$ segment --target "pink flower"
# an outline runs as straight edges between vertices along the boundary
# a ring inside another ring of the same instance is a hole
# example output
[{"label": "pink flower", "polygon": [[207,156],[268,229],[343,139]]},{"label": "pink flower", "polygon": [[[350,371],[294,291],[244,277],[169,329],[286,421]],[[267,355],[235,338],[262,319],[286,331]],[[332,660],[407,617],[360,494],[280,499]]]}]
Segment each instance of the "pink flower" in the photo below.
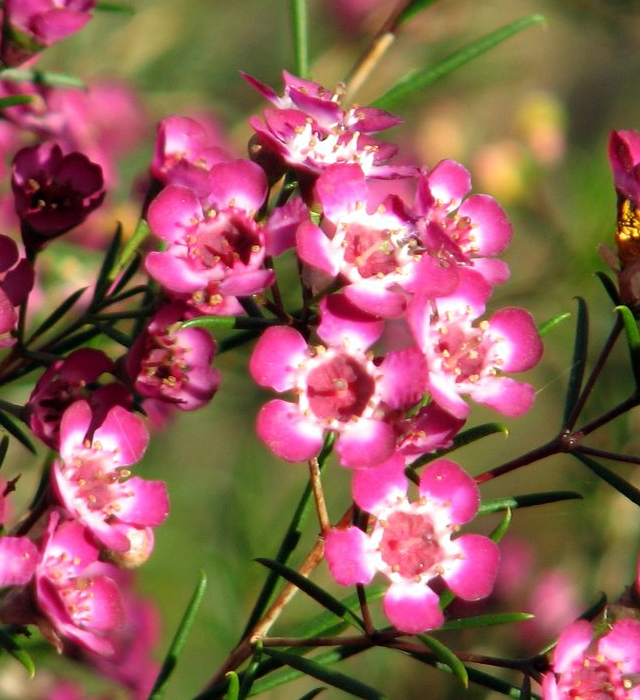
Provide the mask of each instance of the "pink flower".
[{"label": "pink flower", "polygon": [[411,292],[418,290],[425,295],[433,298],[452,293],[458,281],[457,265],[454,258],[447,253],[442,257],[437,250],[431,255],[431,244],[440,245],[427,225],[416,226],[416,218],[398,197],[390,196],[379,206],[372,208],[370,190],[362,169],[356,165],[332,165],[327,168],[315,183],[316,196],[322,206],[324,217],[323,229],[310,222],[303,223],[297,231],[298,256],[308,265],[324,273],[329,281],[338,276],[345,282],[344,294],[357,306],[367,312],[387,317],[400,316],[404,311],[407,298]]},{"label": "pink flower", "polygon": [[297,404],[275,399],[263,406],[257,420],[257,434],[276,455],[290,461],[307,461],[319,451],[327,430],[337,434],[336,448],[341,464],[350,467],[372,466],[387,460],[395,449],[396,435],[387,413],[416,403],[425,391],[425,366],[419,352],[405,351],[390,354],[380,363],[375,363],[366,349],[381,335],[382,321],[362,312],[341,296],[331,296],[321,302],[322,320],[317,332],[327,345],[309,346],[300,333],[290,327],[271,327],[263,334],[255,347],[250,363],[250,372],[256,383],[280,392],[291,391],[297,396]]},{"label": "pink flower", "polygon": [[615,189],[620,198],[632,200],[634,207],[640,207],[640,134],[632,130],[611,131],[608,146],[609,160],[613,172]]},{"label": "pink flower", "polygon": [[103,546],[117,553],[129,553],[131,558],[125,562],[133,566],[142,563],[153,550],[153,527],[162,523],[168,515],[169,504],[165,483],[157,481],[148,481],[138,477],[129,478],[131,473],[127,467],[141,459],[148,443],[149,435],[141,418],[120,406],[114,406],[107,413],[102,423],[96,426],[90,405],[85,401],[77,401],[64,412],[60,427],[60,459],[55,461],[52,470],[53,486],[63,506],[72,517],[80,521]]},{"label": "pink flower", "polygon": [[[40,559],[40,555],[36,546],[26,537],[2,536],[0,540],[0,587],[9,586],[17,586],[26,584],[32,577]],[[0,495],[0,501],[4,500]]]},{"label": "pink flower", "polygon": [[374,517],[367,533],[352,525],[342,530],[333,529],[326,536],[325,554],[332,576],[340,585],[369,584],[377,571],[386,576],[391,583],[383,602],[385,614],[399,630],[409,633],[419,633],[439,627],[444,620],[437,595],[429,585],[441,577],[453,592],[464,600],[478,600],[490,594],[497,574],[499,555],[497,545],[485,536],[468,533],[454,538],[459,526],[470,521],[476,515],[479,505],[479,493],[473,479],[454,462],[442,459],[431,463],[422,474],[418,489],[419,499],[411,501],[407,498],[408,483],[404,475],[404,459],[398,453],[375,469],[355,471],[353,482],[353,495],[355,503]]},{"label": "pink flower", "polygon": [[184,317],[184,307],[181,303],[162,306],[150,321],[145,331],[138,336],[127,358],[127,369],[134,382],[135,388],[142,396],[168,402],[183,410],[195,410],[207,404],[220,386],[221,374],[210,366],[216,350],[216,343],[207,331],[197,328],[180,329],[180,322]]},{"label": "pink flower", "polygon": [[[410,309],[410,320],[415,338],[425,355],[429,369],[429,392],[438,404],[457,418],[465,419],[471,410],[461,397],[467,394],[473,401],[489,406],[507,416],[519,416],[529,410],[534,400],[534,387],[503,376],[503,372],[522,372],[536,365],[542,354],[542,344],[532,317],[526,310],[515,308],[504,308],[488,319],[475,324],[475,319],[483,310],[488,291],[484,280],[472,270],[465,273],[456,293],[432,302],[427,298],[415,298]],[[438,313],[433,312],[434,302]]]},{"label": "pink flower", "polygon": [[7,236],[0,235],[0,337],[0,347],[5,347],[15,343],[15,338],[7,335],[14,330],[18,321],[18,316],[16,309],[27,297],[33,286],[34,274],[32,264],[24,258],[19,258],[18,249],[14,241]]},{"label": "pink flower", "polygon": [[173,185],[167,186],[149,206],[148,219],[152,232],[168,244],[164,252],[151,252],[146,259],[147,270],[174,298],[186,301],[197,313],[230,314],[243,312],[235,297],[249,296],[263,290],[273,282],[274,272],[261,268],[265,255],[265,232],[254,218],[267,196],[267,184],[265,174],[257,165],[246,159],[216,164],[210,169],[210,182],[205,207],[193,190]]},{"label": "pink flower", "polygon": [[640,671],[640,622],[632,619],[621,619],[613,623],[610,630],[594,643],[593,638],[593,625],[585,620],[578,620],[565,629],[560,636],[552,657],[551,670],[545,674],[543,681],[543,700],[572,700],[578,696],[583,700],[601,700],[605,698],[613,700],[640,700],[640,687],[633,680]]},{"label": "pink flower", "polygon": [[105,194],[101,168],[81,153],[75,152],[64,155],[59,144],[50,142],[20,150],[14,158],[11,184],[15,199],[16,211],[22,222],[23,236],[27,251],[36,251],[52,238],[60,235],[84,221],[89,214],[101,204]]},{"label": "pink flower", "polygon": [[79,31],[91,18],[91,12],[95,6],[95,0],[5,0],[4,9],[7,16],[5,20],[8,29],[2,43],[2,62],[10,66],[19,65],[42,48],[53,44]]}]

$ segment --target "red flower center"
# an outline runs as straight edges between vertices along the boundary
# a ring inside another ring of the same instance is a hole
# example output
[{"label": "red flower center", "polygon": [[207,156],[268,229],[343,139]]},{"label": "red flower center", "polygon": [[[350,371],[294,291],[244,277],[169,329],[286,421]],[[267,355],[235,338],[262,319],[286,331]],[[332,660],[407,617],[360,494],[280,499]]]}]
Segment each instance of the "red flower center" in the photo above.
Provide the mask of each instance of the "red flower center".
[{"label": "red flower center", "polygon": [[433,568],[442,558],[441,548],[436,536],[432,520],[429,515],[394,512],[387,519],[380,545],[381,558],[395,571],[406,578],[413,578]]}]

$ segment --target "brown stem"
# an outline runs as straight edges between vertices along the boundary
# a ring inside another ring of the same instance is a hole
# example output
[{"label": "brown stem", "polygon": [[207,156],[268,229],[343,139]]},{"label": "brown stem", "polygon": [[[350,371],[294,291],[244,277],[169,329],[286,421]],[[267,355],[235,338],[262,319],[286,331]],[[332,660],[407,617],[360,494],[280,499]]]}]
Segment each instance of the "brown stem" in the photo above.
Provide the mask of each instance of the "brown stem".
[{"label": "brown stem", "polygon": [[308,463],[309,467],[310,481],[313,494],[320,527],[321,534],[324,536],[330,528],[330,523],[320,477],[320,468],[317,458],[313,457]]}]

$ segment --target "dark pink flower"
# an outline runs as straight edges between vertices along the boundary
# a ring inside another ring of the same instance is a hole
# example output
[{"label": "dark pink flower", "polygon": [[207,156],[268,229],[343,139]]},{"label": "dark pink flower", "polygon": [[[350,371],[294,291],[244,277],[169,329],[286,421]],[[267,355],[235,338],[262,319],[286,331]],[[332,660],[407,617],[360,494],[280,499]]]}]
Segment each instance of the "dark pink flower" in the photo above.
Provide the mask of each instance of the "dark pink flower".
[{"label": "dark pink flower", "polygon": [[142,396],[168,402],[183,410],[195,410],[207,404],[220,386],[221,374],[210,366],[216,351],[216,343],[207,331],[197,328],[180,328],[180,323],[184,318],[184,304],[169,304],[160,308],[136,340],[127,358],[127,370],[133,381],[137,392]]},{"label": "dark pink flower", "polygon": [[479,508],[479,493],[473,479],[454,462],[442,459],[431,463],[422,474],[418,489],[418,500],[407,499],[408,483],[404,474],[404,458],[397,454],[376,469],[356,470],[353,480],[353,498],[358,506],[374,517],[367,533],[352,525],[343,530],[333,529],[326,536],[325,556],[333,577],[340,585],[369,584],[377,571],[386,576],[391,584],[384,598],[384,613],[399,630],[409,633],[420,633],[440,626],[444,620],[437,595],[429,584],[440,577],[455,594],[464,600],[478,600],[490,594],[496,577],[500,554],[495,542],[481,535],[468,533],[456,537],[459,526],[472,520]]},{"label": "dark pink flower", "polygon": [[[367,350],[378,338],[382,330],[382,321],[359,310],[343,297],[332,296],[321,301],[322,320],[317,332],[327,345],[309,346],[300,333],[290,327],[271,327],[262,335],[256,346],[250,362],[250,372],[257,383],[280,392],[290,391],[297,397],[296,403],[275,399],[263,406],[258,416],[257,433],[275,454],[289,461],[302,461],[312,458],[318,451],[328,430],[337,434],[336,448],[341,464],[350,467],[373,466],[386,460],[395,448],[396,434],[387,413],[415,404],[423,395],[425,387],[425,368],[423,359],[418,351],[400,351],[389,353],[381,363],[375,363]],[[398,353],[403,353],[403,362],[396,362]]]},{"label": "dark pink flower", "polygon": [[105,194],[101,168],[81,153],[75,152],[64,155],[60,145],[50,142],[23,149],[16,154],[13,164],[12,185],[17,213],[21,220],[26,250],[36,251],[52,238],[60,235],[84,221],[89,214],[101,204]]},{"label": "dark pink flower", "polygon": [[543,700],[573,700],[579,696],[583,700],[640,700],[640,687],[634,681],[640,672],[640,622],[632,619],[621,619],[614,622],[608,632],[595,641],[593,625],[585,620],[578,620],[565,629],[560,636],[552,657],[551,670],[545,674],[543,682]]},{"label": "dark pink flower", "polygon": [[[0,588],[6,586],[18,586],[26,584],[31,580],[40,559],[40,555],[36,546],[26,537],[0,536]],[[0,502],[4,499],[0,494]]]},{"label": "dark pink flower", "polygon": [[640,207],[640,133],[632,130],[611,131],[608,146],[609,160],[613,172],[615,189],[620,197],[631,200],[635,207]]},{"label": "dark pink flower", "polygon": [[16,309],[27,297],[33,286],[34,274],[32,264],[24,258],[19,258],[18,248],[14,241],[7,236],[0,235],[0,337],[0,347],[5,347],[15,343],[15,338],[9,335],[15,328],[18,320]]},{"label": "dark pink flower", "polygon": [[2,50],[2,59],[6,66],[19,65],[44,47],[49,46],[79,31],[91,18],[91,13],[95,6],[95,0],[5,0],[4,9],[6,14]]},{"label": "dark pink flower", "polygon": [[141,418],[120,406],[111,407],[101,425],[95,426],[90,405],[85,401],[77,401],[64,412],[60,427],[60,459],[56,460],[52,468],[53,486],[63,506],[71,516],[81,522],[104,547],[117,553],[132,553],[128,565],[138,565],[148,558],[153,548],[153,527],[162,523],[168,515],[169,504],[166,486],[163,482],[145,480],[139,477],[130,477],[129,466],[141,459],[149,439],[148,432]]}]

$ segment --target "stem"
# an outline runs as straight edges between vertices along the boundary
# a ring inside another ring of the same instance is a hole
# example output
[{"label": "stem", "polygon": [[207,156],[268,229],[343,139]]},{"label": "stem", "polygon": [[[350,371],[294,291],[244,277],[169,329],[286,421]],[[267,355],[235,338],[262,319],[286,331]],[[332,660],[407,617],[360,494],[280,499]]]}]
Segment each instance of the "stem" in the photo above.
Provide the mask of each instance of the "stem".
[{"label": "stem", "polygon": [[319,463],[317,458],[312,458],[309,463],[310,482],[313,494],[321,532],[323,536],[328,532],[331,527],[323,491],[321,483]]},{"label": "stem", "polygon": [[481,484],[495,478],[542,459],[567,450],[564,446],[560,438],[558,436],[549,442],[517,458],[474,477],[476,484]]}]

